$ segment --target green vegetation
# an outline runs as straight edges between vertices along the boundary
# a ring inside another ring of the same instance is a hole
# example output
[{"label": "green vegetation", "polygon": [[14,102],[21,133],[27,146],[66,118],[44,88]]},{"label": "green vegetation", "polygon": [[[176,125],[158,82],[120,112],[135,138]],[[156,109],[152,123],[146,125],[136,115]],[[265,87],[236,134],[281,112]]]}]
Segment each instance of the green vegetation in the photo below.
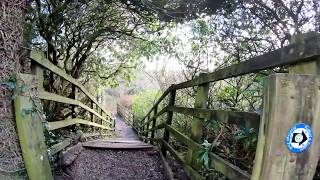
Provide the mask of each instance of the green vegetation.
[{"label": "green vegetation", "polygon": [[150,109],[158,98],[161,96],[160,92],[155,90],[144,90],[146,91],[142,91],[135,95],[133,100],[132,111],[134,115],[135,120],[141,120]]},{"label": "green vegetation", "polygon": [[[248,1],[236,0],[218,1],[206,0],[202,1],[184,0],[171,1],[141,0],[48,0],[27,1],[22,9],[26,10],[24,38],[11,38],[13,42],[25,42],[11,47],[20,47],[10,54],[2,53],[6,59],[0,69],[10,69],[1,75],[5,77],[21,67],[21,72],[26,73],[32,72],[30,63],[21,57],[28,56],[25,50],[36,49],[41,51],[60,73],[44,70],[44,82],[39,83],[47,93],[42,99],[46,121],[64,120],[76,117],[94,121],[93,114],[102,119],[93,102],[98,101],[105,106],[112,106],[105,96],[107,88],[132,88],[128,90],[114,92],[110,97],[115,103],[117,98],[134,95],[132,107],[135,119],[139,121],[143,118],[163,92],[172,84],[191,80],[203,73],[209,73],[266,53],[293,43],[301,41],[302,37],[307,37],[320,32],[320,2],[316,0],[258,0]],[[200,135],[203,142],[197,158],[203,166],[202,171],[210,172],[210,152],[215,153],[244,170],[251,172],[257,144],[257,130],[240,126],[219,122],[213,118],[207,118],[202,122],[203,131]],[[215,82],[209,85],[208,98],[202,106],[210,109],[262,113],[262,88],[264,84],[264,78],[273,73],[288,73],[290,68],[284,66],[252,73]],[[177,90],[175,105],[189,108],[195,106],[196,86]],[[174,113],[171,126],[188,137],[192,135],[192,116]],[[47,145],[55,144],[78,130],[70,125],[63,130],[45,131]],[[144,84],[135,87],[136,75],[145,71],[147,77],[158,86],[158,90],[144,88]],[[187,152],[187,146],[173,138],[168,143],[182,154]],[[35,101],[31,107],[21,109],[22,118],[36,115]],[[0,49],[8,50],[4,45],[11,43],[5,38],[8,33],[2,31],[0,39],[4,42]],[[11,91],[17,87],[13,79],[3,84]],[[145,62],[155,65],[155,72],[145,70]],[[167,112],[158,117],[157,125],[167,119]],[[75,88],[74,83],[66,78],[70,76],[78,81],[81,88]],[[167,105],[169,100],[165,99],[158,107],[158,112]],[[5,15],[7,7],[9,3],[1,3]],[[24,93],[29,87],[22,85],[19,90]],[[83,128],[78,131],[92,132],[95,129]],[[17,32],[22,32],[21,24],[17,24]],[[155,136],[163,138],[163,130]],[[83,90],[88,89],[94,94],[88,97],[89,92]],[[19,57],[14,61],[6,57]],[[169,65],[175,66],[173,70],[169,69]],[[10,27],[0,29],[16,29]],[[12,100],[18,95],[13,94]],[[128,100],[129,108],[132,102]],[[10,18],[7,22],[14,22]],[[4,27],[8,23],[2,23]],[[69,101],[61,100],[65,98]]]}]

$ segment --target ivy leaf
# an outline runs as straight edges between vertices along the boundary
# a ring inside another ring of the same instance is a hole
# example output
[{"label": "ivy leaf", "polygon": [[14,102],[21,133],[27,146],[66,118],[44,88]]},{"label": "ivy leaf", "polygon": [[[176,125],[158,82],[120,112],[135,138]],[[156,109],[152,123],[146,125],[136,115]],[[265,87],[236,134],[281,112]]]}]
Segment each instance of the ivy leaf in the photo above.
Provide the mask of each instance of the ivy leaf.
[{"label": "ivy leaf", "polygon": [[15,89],[16,85],[16,83],[12,81],[9,81],[2,84],[8,87],[8,88],[12,90],[13,89]]},{"label": "ivy leaf", "polygon": [[23,93],[25,93],[28,89],[27,85],[23,84],[20,88],[20,92]]},{"label": "ivy leaf", "polygon": [[11,100],[15,100],[17,97],[16,93],[15,95],[14,93],[11,97]]},{"label": "ivy leaf", "polygon": [[206,168],[209,169],[209,153],[206,149],[202,149],[201,151],[200,149],[199,156],[199,161],[204,165],[205,165]]}]

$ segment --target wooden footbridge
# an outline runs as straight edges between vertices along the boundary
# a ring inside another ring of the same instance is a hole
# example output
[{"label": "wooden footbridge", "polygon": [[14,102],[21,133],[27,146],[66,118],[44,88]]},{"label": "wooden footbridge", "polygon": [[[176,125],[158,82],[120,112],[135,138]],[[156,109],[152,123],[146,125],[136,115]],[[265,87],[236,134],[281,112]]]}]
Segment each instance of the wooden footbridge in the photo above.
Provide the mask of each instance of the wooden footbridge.
[{"label": "wooden footbridge", "polygon": [[[203,179],[211,177],[197,172],[201,167],[197,160],[197,152],[201,147],[203,140],[203,122],[207,119],[212,119],[219,122],[234,124],[241,127],[252,128],[259,133],[252,175],[213,153],[209,152],[210,167],[230,179],[252,179],[257,180],[282,179],[286,180],[293,179],[312,179],[316,171],[320,153],[320,79],[319,75],[320,49],[320,35],[315,35],[299,42],[231,66],[209,73],[201,74],[195,79],[170,86],[158,100],[142,120],[134,119],[130,113],[122,107],[118,107],[118,114],[123,116],[128,125],[132,125],[138,133],[140,140],[130,140],[126,139],[118,140],[98,140],[82,143],[86,146],[101,148],[152,148],[160,151],[160,156],[166,157],[170,155],[180,164],[190,179]],[[91,94],[79,82],[51,63],[40,53],[32,51],[30,57],[32,64],[32,74],[19,74],[18,83],[16,90],[15,107],[17,127],[25,165],[29,179],[33,180],[40,179],[53,179],[52,170],[47,156],[66,150],[71,143],[71,139],[67,138],[51,147],[46,147],[44,132],[51,131],[76,124],[90,126],[111,131],[115,131],[115,118],[103,108]],[[221,80],[278,67],[286,67],[289,73],[273,74],[266,78],[264,86],[263,113],[259,114],[255,113],[212,109],[207,109],[207,98],[210,83]],[[43,70],[49,71],[72,83],[73,97],[66,97],[43,90]],[[73,108],[72,117],[68,119],[47,122],[45,117],[43,117],[41,100],[70,104]],[[175,105],[176,92],[183,88],[197,87],[194,108],[181,107]],[[193,116],[191,136],[187,136],[177,130],[172,126],[174,113],[178,113]],[[178,141],[189,149],[187,153],[179,153],[170,142],[170,137],[174,137]],[[77,118],[76,108],[81,108],[90,113],[90,119]],[[308,136],[302,134],[306,133],[303,129],[300,137],[293,127],[303,123],[306,130],[310,130]],[[173,179],[172,172],[164,159],[165,174],[164,179]],[[75,94],[80,94],[90,99],[89,106],[77,100]],[[119,179],[136,179],[123,174],[118,174]],[[141,179],[160,179],[155,176],[135,177]],[[287,139],[291,129],[295,133],[293,139]],[[166,121],[160,122],[159,117],[166,114]],[[163,130],[163,136],[156,138],[155,134]],[[291,149],[289,145],[295,141],[300,142]],[[133,167],[137,159],[126,162]],[[123,168],[124,164],[112,164],[119,169]],[[103,169],[98,173],[111,173],[107,169]],[[164,107],[160,109],[159,103],[166,103]],[[102,161],[107,164],[115,161]],[[111,153],[114,151],[105,151],[104,154]],[[96,176],[90,176],[94,179],[100,179]],[[118,177],[114,173],[111,177]],[[142,168],[140,172],[146,173]],[[305,145],[306,148],[299,148]]]}]

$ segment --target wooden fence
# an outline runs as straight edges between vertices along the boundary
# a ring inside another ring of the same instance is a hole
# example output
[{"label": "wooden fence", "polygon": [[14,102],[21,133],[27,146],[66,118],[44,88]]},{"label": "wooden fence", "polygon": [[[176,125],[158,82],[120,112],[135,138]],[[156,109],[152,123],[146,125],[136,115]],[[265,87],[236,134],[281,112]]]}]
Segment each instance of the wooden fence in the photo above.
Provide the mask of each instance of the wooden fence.
[{"label": "wooden fence", "polygon": [[[214,153],[210,153],[210,167],[220,172],[230,179],[252,179],[257,180],[280,179],[312,179],[315,172],[319,158],[320,151],[320,90],[319,64],[320,60],[320,36],[317,35],[302,41],[248,60],[216,71],[211,73],[202,74],[198,77],[192,80],[170,86],[158,100],[142,120],[142,125],[136,126],[142,139],[152,143],[157,142],[161,146],[162,154],[166,157],[167,151],[180,162],[186,172],[191,179],[201,179],[205,178],[198,173],[199,165],[195,160],[197,157],[196,152],[201,148],[203,128],[202,127],[205,119],[213,119],[219,122],[235,124],[242,127],[253,128],[259,132],[253,172],[251,175],[225,160]],[[259,114],[250,112],[239,112],[223,110],[207,109],[207,99],[209,88],[209,83],[251,73],[255,73],[264,70],[282,66],[286,66],[290,69],[288,74],[273,74],[266,79],[264,86],[264,95],[263,112],[261,116]],[[290,152],[286,146],[285,140],[289,129],[298,123],[305,123],[311,126],[313,133],[313,138],[312,143],[309,149],[300,153],[296,153]],[[197,87],[196,98],[194,108],[190,108],[175,106],[175,99],[177,90],[190,87]],[[171,126],[173,120],[173,113],[178,113],[193,116],[192,124],[191,137],[188,137]],[[187,155],[183,156],[176,151],[170,144],[169,139],[170,135],[174,137],[189,148]],[[167,116],[166,122],[161,124],[156,125],[157,118],[165,112]],[[166,107],[159,111],[157,106],[169,95],[169,101]],[[164,128],[164,134],[162,138],[155,139],[155,132]]]},{"label": "wooden fence", "polygon": [[[17,82],[14,99],[16,120],[19,138],[25,165],[29,179],[44,179],[48,180],[53,179],[47,153],[54,154],[64,149],[71,143],[71,139],[67,138],[47,149],[45,142],[44,129],[45,128],[49,131],[66,127],[71,125],[80,124],[90,126],[102,129],[114,130],[115,122],[114,118],[103,107],[86,89],[80,82],[65,73],[65,72],[45,58],[44,54],[32,50],[30,57],[32,65],[32,74],[19,74],[17,78]],[[43,73],[44,69],[45,69],[61,77],[72,84],[71,90],[72,94],[72,98],[65,97],[45,91],[43,87],[44,80]],[[59,120],[47,122],[44,116],[41,100],[47,100],[72,105],[72,110],[71,117],[64,120]],[[80,119],[75,112],[76,107],[81,108],[90,113],[90,120]],[[90,99],[90,104],[89,106],[76,99],[76,93],[82,93]]]},{"label": "wooden fence", "polygon": [[127,124],[132,125],[130,126],[135,127],[134,123],[133,125],[134,120],[133,122],[134,117],[132,111],[127,108],[119,104],[117,104],[117,114],[121,116]]}]

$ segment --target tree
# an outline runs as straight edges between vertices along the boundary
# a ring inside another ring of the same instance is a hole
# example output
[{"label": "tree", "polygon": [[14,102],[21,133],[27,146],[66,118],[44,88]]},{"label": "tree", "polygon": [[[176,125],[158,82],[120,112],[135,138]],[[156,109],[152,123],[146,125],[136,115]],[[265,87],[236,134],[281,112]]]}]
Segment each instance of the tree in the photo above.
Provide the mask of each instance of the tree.
[{"label": "tree", "polygon": [[22,155],[19,144],[18,136],[16,130],[16,126],[13,105],[11,97],[12,95],[12,91],[15,86],[15,78],[18,72],[21,70],[20,65],[20,61],[26,61],[25,54],[25,50],[21,47],[24,47],[26,43],[25,30],[25,16],[27,9],[27,1],[16,1],[4,0],[0,2],[0,22],[1,26],[0,31],[0,57],[1,61],[0,66],[0,94],[1,92],[0,101],[0,144],[0,179],[15,179],[19,177],[9,177],[17,174],[14,173],[19,173],[24,166],[23,164]]}]

